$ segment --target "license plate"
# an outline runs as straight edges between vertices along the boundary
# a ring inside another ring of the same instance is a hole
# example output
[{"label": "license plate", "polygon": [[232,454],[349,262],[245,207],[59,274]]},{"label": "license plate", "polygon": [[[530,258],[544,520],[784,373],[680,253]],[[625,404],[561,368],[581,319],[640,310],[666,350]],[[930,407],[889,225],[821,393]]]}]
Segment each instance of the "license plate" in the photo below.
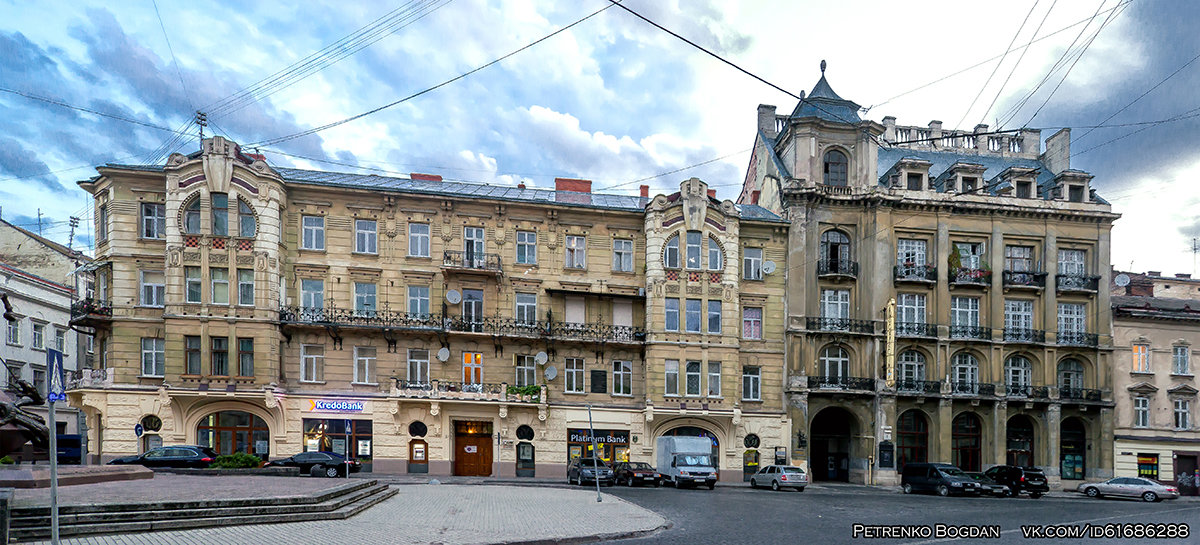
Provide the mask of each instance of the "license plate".
[{"label": "license plate", "polygon": [[699,482],[703,482],[707,479],[703,478],[695,478],[692,480]]},{"label": "license plate", "polygon": [[649,481],[654,480],[654,477],[644,477],[641,479]]}]

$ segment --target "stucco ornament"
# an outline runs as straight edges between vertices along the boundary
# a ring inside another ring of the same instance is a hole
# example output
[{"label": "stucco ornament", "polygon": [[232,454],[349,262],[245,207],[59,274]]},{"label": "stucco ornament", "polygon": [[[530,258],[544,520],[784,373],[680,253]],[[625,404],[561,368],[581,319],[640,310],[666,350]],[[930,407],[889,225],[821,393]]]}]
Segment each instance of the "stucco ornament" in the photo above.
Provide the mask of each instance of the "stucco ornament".
[{"label": "stucco ornament", "polygon": [[205,141],[204,151],[202,160],[203,168],[210,192],[227,193],[231,184],[234,160],[233,155],[233,148],[232,143],[220,136],[216,136],[211,139]]}]

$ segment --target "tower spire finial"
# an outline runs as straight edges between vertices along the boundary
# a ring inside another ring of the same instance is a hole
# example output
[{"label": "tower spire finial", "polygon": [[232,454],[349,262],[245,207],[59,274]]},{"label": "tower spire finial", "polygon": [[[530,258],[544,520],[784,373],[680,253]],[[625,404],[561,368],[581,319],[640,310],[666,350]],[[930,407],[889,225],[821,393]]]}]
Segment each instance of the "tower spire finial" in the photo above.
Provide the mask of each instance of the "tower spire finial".
[{"label": "tower spire finial", "polygon": [[826,65],[827,65],[825,60],[821,60],[820,67],[823,76],[826,69]]}]

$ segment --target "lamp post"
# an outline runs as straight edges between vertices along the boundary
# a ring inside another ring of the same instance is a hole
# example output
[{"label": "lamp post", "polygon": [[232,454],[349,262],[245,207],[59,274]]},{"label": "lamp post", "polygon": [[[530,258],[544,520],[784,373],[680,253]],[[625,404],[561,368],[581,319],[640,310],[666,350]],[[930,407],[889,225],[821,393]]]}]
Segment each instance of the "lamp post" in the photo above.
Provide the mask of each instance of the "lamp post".
[{"label": "lamp post", "polygon": [[592,455],[593,463],[594,479],[596,486],[597,495],[596,502],[602,502],[599,479],[598,464],[598,450],[592,417],[591,408],[589,403],[587,407],[589,419],[589,433],[591,437],[591,441],[593,448]]}]

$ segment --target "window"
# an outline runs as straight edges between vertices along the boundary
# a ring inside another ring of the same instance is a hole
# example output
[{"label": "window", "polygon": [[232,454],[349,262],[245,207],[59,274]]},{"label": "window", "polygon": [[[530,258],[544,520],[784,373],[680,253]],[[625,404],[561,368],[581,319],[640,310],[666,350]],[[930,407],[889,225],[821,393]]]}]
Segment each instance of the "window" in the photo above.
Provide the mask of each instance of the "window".
[{"label": "window", "polygon": [[97,210],[96,219],[96,240],[101,242],[107,240],[107,205],[100,205]]},{"label": "window", "polygon": [[679,360],[666,360],[664,366],[665,375],[664,396],[679,396]]},{"label": "window", "polygon": [[429,372],[429,351],[424,349],[409,349],[407,355],[407,381],[411,383],[426,384],[430,383]]},{"label": "window", "polygon": [[1185,430],[1190,429],[1190,401],[1183,399],[1176,399],[1173,401],[1174,409],[1174,427],[1178,430]]},{"label": "window", "polygon": [[430,228],[429,224],[419,223],[408,223],[408,232],[409,238],[408,243],[408,255],[412,257],[430,257]]},{"label": "window", "polygon": [[54,349],[58,351],[64,353],[66,352],[66,330],[56,327],[55,330]]},{"label": "window", "polygon": [[1151,373],[1149,358],[1149,346],[1144,344],[1134,344],[1132,347],[1132,371],[1139,373]]},{"label": "window", "polygon": [[983,251],[983,244],[977,243],[957,242],[955,247],[959,254],[960,262],[962,268],[973,269],[979,269],[981,266]]},{"label": "window", "polygon": [[1033,194],[1033,183],[1029,181],[1018,181],[1016,184],[1016,194],[1017,198],[1023,198],[1025,199],[1032,198]]},{"label": "window", "polygon": [[845,233],[835,230],[829,230],[821,234],[819,252],[820,250],[820,260],[828,264],[830,270],[834,272],[844,272],[849,268],[850,256],[850,239]]},{"label": "window", "polygon": [[743,251],[743,275],[744,279],[753,280],[762,280],[762,274],[763,252],[762,248],[745,248]]},{"label": "window", "polygon": [[962,180],[960,193],[971,193],[975,191],[979,187],[978,182],[978,178],[974,177],[964,177],[960,179]]},{"label": "window", "polygon": [[211,374],[215,376],[228,376],[229,372],[228,363],[228,338],[222,337],[211,337]]},{"label": "window", "polygon": [[238,281],[238,304],[243,305],[250,306],[254,305],[255,291],[255,286],[254,271],[251,269],[237,269]]},{"label": "window", "polygon": [[254,377],[254,342],[252,338],[238,338],[238,376],[243,377]]},{"label": "window", "polygon": [[846,155],[839,151],[835,150],[830,150],[825,153],[823,159],[824,184],[831,186],[847,186],[848,161]]},{"label": "window", "polygon": [[185,336],[185,374],[194,375],[198,375],[202,373],[201,354],[201,338],[198,336]]},{"label": "window", "polygon": [[211,204],[212,234],[215,236],[228,236],[228,195],[223,193],[213,193],[211,196]]},{"label": "window", "polygon": [[1005,269],[1009,271],[1022,272],[1034,271],[1033,247],[1029,246],[1023,246],[1005,245]]},{"label": "window", "polygon": [[407,290],[408,292],[408,313],[421,316],[428,316],[430,312],[430,288],[426,286],[409,286]]},{"label": "window", "polygon": [[1028,395],[1031,384],[1032,370],[1032,363],[1028,358],[1019,355],[1009,356],[1005,363],[1005,384],[1011,394]]},{"label": "window", "polygon": [[1084,202],[1084,187],[1080,185],[1068,185],[1068,195],[1069,201],[1074,202]]},{"label": "window", "polygon": [[354,360],[353,383],[368,384],[372,383],[373,371],[375,367],[377,356],[377,349],[373,347],[355,347],[354,352]]},{"label": "window", "polygon": [[978,361],[971,353],[961,352],[954,355],[952,361],[953,393],[977,393],[979,377],[979,366]]},{"label": "window", "polygon": [[848,354],[844,348],[840,346],[835,345],[824,348],[820,354],[819,361],[821,376],[832,382],[837,382],[849,378],[849,358]]},{"label": "window", "polygon": [[377,222],[374,220],[355,219],[355,253],[377,254]]},{"label": "window", "polygon": [[1185,345],[1173,346],[1173,368],[1172,373],[1176,375],[1190,375],[1190,347]]},{"label": "window", "polygon": [[517,293],[515,296],[516,304],[515,314],[517,323],[528,324],[532,324],[536,322],[537,318],[537,294]]},{"label": "window", "polygon": [[711,271],[719,271],[723,269],[723,254],[720,243],[715,239],[710,237],[708,240],[708,269]]},{"label": "window", "polygon": [[675,332],[679,331],[679,298],[665,298],[664,318],[665,319],[664,328],[667,331]]},{"label": "window", "polygon": [[1085,305],[1072,303],[1058,303],[1058,331],[1061,333],[1083,333],[1085,330]]},{"label": "window", "polygon": [[586,239],[582,236],[566,236],[566,254],[565,267],[568,268],[582,269],[586,268]]},{"label": "window", "polygon": [[584,362],[583,358],[572,358],[570,357],[565,359],[564,391],[568,393],[584,393]]},{"label": "window", "polygon": [[613,395],[622,396],[632,396],[632,361],[622,361],[618,360],[613,362]]},{"label": "window", "polygon": [[763,309],[760,307],[745,307],[743,310],[743,339],[762,339],[763,329],[762,330]]},{"label": "window", "polygon": [[1014,333],[1025,332],[1033,329],[1033,301],[1029,300],[1017,300],[1005,299],[1005,331]]},{"label": "window", "polygon": [[687,299],[685,310],[685,330],[688,332],[695,332],[697,333],[701,331],[701,300],[697,299]]},{"label": "window", "polygon": [[901,293],[897,295],[897,323],[905,325],[920,325],[926,323],[926,296],[923,294]]},{"label": "window", "polygon": [[372,283],[355,282],[354,286],[355,314],[361,316],[374,316],[376,309],[376,284]]},{"label": "window", "polygon": [[685,375],[686,387],[685,394],[690,397],[695,397],[700,395],[701,375],[701,363],[698,361],[690,361],[686,363]]},{"label": "window", "polygon": [[[41,395],[44,397],[46,393],[46,371],[45,366],[31,365],[32,373],[33,374],[32,379],[33,384]],[[62,429],[65,429],[65,422]]]},{"label": "window", "polygon": [[720,334],[722,329],[722,304],[721,300],[708,300],[708,334]]},{"label": "window", "polygon": [[677,234],[668,240],[665,246],[664,253],[664,268],[679,268],[679,238]]},{"label": "window", "polygon": [[911,386],[915,387],[917,381],[924,381],[926,376],[926,360],[923,354],[914,350],[909,350],[900,354],[899,359],[899,378],[902,383],[906,383]]},{"label": "window", "polygon": [[1068,249],[1060,249],[1058,252],[1058,266],[1057,273],[1061,275],[1082,276],[1086,274],[1086,267],[1085,260],[1086,254],[1084,250]]},{"label": "window", "polygon": [[8,344],[19,346],[21,344],[20,335],[20,319],[9,320],[8,323],[6,340]]},{"label": "window", "polygon": [[324,217],[320,216],[302,216],[302,234],[301,249],[312,250],[325,250],[325,224]]},{"label": "window", "polygon": [[926,241],[918,239],[899,239],[897,242],[897,265],[903,267],[924,267],[926,264]]},{"label": "window", "polygon": [[690,269],[699,269],[701,266],[701,233],[698,231],[686,231],[686,267]]},{"label": "window", "polygon": [[761,368],[756,366],[754,367],[744,367],[742,375],[742,399],[748,401],[761,401]]},{"label": "window", "polygon": [[[1137,453],[1137,468],[1139,477],[1158,480],[1159,476],[1159,462],[1157,453]],[[1127,479],[1126,480],[1132,481],[1135,479]],[[1128,485],[1133,483],[1124,483]]]},{"label": "window", "polygon": [[482,352],[463,352],[462,381],[465,384],[481,384],[482,380]]},{"label": "window", "polygon": [[1058,370],[1058,387],[1062,390],[1076,390],[1084,387],[1084,370],[1082,364],[1077,360],[1069,358],[1059,363]]},{"label": "window", "polygon": [[256,235],[256,219],[253,211],[250,205],[242,199],[238,199],[239,237],[252,238]]},{"label": "window", "polygon": [[301,304],[303,308],[323,309],[323,280],[317,279],[301,279]]},{"label": "window", "polygon": [[32,330],[33,333],[32,338],[32,348],[37,349],[45,349],[45,324],[37,323],[33,323]]},{"label": "window", "polygon": [[715,398],[721,398],[721,362],[708,362],[708,397]]},{"label": "window", "polygon": [[516,236],[516,263],[521,264],[528,264],[532,265],[537,263],[537,235],[535,231],[517,231]]},{"label": "window", "polygon": [[465,262],[468,266],[477,268],[482,267],[486,260],[485,255],[485,235],[483,227],[464,227],[464,246]]},{"label": "window", "polygon": [[183,229],[186,234],[199,234],[201,229],[201,213],[199,196],[192,200],[184,209],[184,220]]},{"label": "window", "polygon": [[165,343],[163,338],[141,338],[142,376],[153,377],[162,377],[165,373]]},{"label": "window", "polygon": [[300,378],[301,382],[318,382],[323,381],[324,357],[324,345],[301,345],[301,374]]},{"label": "window", "polygon": [[1139,428],[1145,428],[1149,427],[1149,398],[1142,396],[1138,396],[1134,398],[1134,419],[1133,426]]},{"label": "window", "polygon": [[614,272],[633,272],[633,241],[630,239],[613,239],[613,256],[612,267]]},{"label": "window", "polygon": [[979,306],[980,300],[976,297],[971,297],[953,296],[951,302],[951,325],[962,327],[979,327]]},{"label": "window", "polygon": [[140,293],[142,306],[160,307],[164,306],[165,290],[165,279],[163,271],[141,271],[141,286]]},{"label": "window", "polygon": [[211,296],[210,303],[217,305],[229,305],[229,286],[228,269],[214,268],[210,269],[211,285]]},{"label": "window", "polygon": [[165,224],[166,220],[165,215],[165,205],[158,203],[142,203],[141,209],[142,219],[142,230],[141,237],[149,239],[164,239],[166,234]]},{"label": "window", "polygon": [[837,290],[825,289],[821,291],[820,310],[820,317],[837,320],[850,319],[850,294],[849,290]]},{"label": "window", "polygon": [[194,266],[184,266],[185,280],[185,302],[198,304],[202,302],[202,286],[201,271],[200,267]]}]

